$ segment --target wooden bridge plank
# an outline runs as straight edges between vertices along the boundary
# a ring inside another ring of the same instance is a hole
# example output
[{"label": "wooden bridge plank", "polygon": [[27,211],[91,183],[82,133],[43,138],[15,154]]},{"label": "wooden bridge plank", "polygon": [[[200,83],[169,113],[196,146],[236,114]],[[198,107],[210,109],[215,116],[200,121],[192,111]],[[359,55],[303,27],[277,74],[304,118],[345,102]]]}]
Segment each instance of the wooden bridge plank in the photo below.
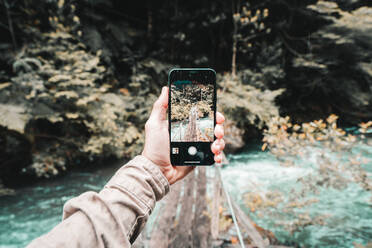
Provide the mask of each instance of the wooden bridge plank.
[{"label": "wooden bridge plank", "polygon": [[175,226],[176,215],[177,213],[177,208],[179,203],[180,195],[183,184],[182,182],[178,182],[171,186],[170,193],[166,197],[164,204],[160,210],[159,216],[154,226],[151,234],[150,245],[149,247],[165,248],[169,246]]},{"label": "wooden bridge plank", "polygon": [[206,196],[207,192],[206,183],[207,185],[206,168],[204,167],[197,167],[197,177],[196,186],[197,184],[196,193],[195,208],[193,228],[193,243],[194,247],[203,248],[210,247],[210,242],[209,238],[210,234],[210,219],[207,215],[207,198]]},{"label": "wooden bridge plank", "polygon": [[[199,167],[191,173],[184,180],[173,185],[170,193],[165,200],[165,203],[160,210],[161,212],[152,232],[149,247],[165,248],[166,247],[198,247],[202,248],[211,247],[212,241],[218,239],[219,235],[219,208],[223,199],[222,194],[222,182],[216,168],[216,172],[213,183],[214,187],[213,198],[211,213],[211,219],[209,219],[207,214],[208,208],[206,200],[207,196],[206,184],[207,184],[206,167]],[[248,247],[265,247],[270,244],[264,240],[261,235],[256,229],[250,219],[233,200],[232,203],[238,222],[245,230],[252,242]]]},{"label": "wooden bridge plank", "polygon": [[[217,173],[217,168],[215,169],[214,182],[213,180],[214,185],[213,186],[214,190],[213,195],[214,193],[212,205],[211,222],[211,235],[214,240],[218,239],[219,235],[219,213],[221,194],[221,183]],[[221,165],[217,165],[215,166],[219,166]]]},{"label": "wooden bridge plank", "polygon": [[192,227],[193,221],[193,207],[195,199],[194,195],[195,175],[194,171],[188,175],[184,181],[184,186],[183,193],[184,193],[181,199],[182,206],[181,207],[179,219],[176,227],[174,231],[175,237],[171,241],[171,243],[169,247],[173,247],[177,248],[182,247],[193,247]]},{"label": "wooden bridge plank", "polygon": [[264,240],[260,234],[256,229],[252,223],[253,223],[250,219],[237,204],[231,198],[231,200],[238,222],[241,223],[247,232],[248,235],[255,245],[259,248],[264,248],[267,246]]}]

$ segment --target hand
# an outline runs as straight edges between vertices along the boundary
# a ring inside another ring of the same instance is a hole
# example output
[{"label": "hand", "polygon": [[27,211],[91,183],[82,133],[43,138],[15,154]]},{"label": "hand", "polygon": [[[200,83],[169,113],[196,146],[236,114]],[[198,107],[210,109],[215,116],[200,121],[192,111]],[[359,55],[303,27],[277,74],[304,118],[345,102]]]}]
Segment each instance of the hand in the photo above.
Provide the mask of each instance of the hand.
[{"label": "hand", "polygon": [[[183,178],[194,169],[194,166],[172,166],[170,160],[170,145],[168,127],[168,121],[166,118],[166,114],[168,106],[168,95],[169,91],[168,87],[163,87],[161,94],[154,104],[150,117],[146,123],[145,128],[145,143],[142,155],[157,165],[168,180],[170,185]],[[220,163],[222,159],[221,151],[225,148],[225,143],[223,139],[224,131],[222,124],[224,121],[224,117],[221,113],[217,112],[216,119],[216,126],[214,131],[217,138],[213,143],[211,147],[212,152],[215,154],[214,159],[216,163]]]}]

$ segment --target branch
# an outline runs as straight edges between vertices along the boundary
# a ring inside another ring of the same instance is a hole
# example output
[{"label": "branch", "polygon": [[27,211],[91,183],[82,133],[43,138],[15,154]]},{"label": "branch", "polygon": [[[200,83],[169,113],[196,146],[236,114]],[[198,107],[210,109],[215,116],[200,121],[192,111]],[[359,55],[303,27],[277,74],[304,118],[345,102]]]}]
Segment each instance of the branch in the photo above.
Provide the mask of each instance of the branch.
[{"label": "branch", "polygon": [[6,11],[8,22],[9,29],[11,36],[13,44],[14,50],[18,49],[17,48],[17,45],[15,37],[14,32],[12,21],[9,9],[9,6],[6,0],[3,0],[3,1]]},{"label": "branch", "polygon": [[280,32],[279,31],[281,39],[283,42],[283,43],[288,50],[289,51],[294,55],[298,57],[302,57],[306,55],[304,54],[302,54],[296,51],[292,48],[290,46],[286,41],[284,37],[283,37],[284,35]]},{"label": "branch", "polygon": [[6,25],[2,23],[0,23],[0,27],[4,28],[5,29],[9,30],[9,27]]}]

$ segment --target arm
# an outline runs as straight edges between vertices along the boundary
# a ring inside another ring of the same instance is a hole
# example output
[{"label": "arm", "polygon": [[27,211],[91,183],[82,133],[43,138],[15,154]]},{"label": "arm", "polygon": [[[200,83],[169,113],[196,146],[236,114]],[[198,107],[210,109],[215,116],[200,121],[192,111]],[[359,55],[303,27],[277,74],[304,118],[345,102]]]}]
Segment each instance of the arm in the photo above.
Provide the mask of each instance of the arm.
[{"label": "arm", "polygon": [[[168,125],[166,118],[166,113],[168,105],[168,88],[164,87],[160,96],[154,104],[152,112],[145,128],[145,146],[141,156],[136,157],[121,168],[117,172],[99,193],[87,192],[68,201],[64,206],[63,221],[48,233],[29,244],[28,248],[51,247],[130,247],[144,226],[157,201],[161,199],[169,190],[170,185],[186,176],[194,167],[190,166],[172,166],[170,162],[170,156]],[[224,148],[225,144],[223,140],[223,129],[222,124],[225,118],[218,112],[216,123],[215,134],[218,139],[213,143],[211,149],[215,154],[215,162],[221,162],[221,152]]]},{"label": "arm", "polygon": [[144,226],[155,205],[156,201],[161,199],[169,190],[169,183],[157,166],[144,156],[137,156],[120,169],[117,172],[99,193],[91,192],[87,192],[79,196],[68,201],[64,206],[63,221],[47,234],[33,241],[28,248],[39,247],[130,247]]}]

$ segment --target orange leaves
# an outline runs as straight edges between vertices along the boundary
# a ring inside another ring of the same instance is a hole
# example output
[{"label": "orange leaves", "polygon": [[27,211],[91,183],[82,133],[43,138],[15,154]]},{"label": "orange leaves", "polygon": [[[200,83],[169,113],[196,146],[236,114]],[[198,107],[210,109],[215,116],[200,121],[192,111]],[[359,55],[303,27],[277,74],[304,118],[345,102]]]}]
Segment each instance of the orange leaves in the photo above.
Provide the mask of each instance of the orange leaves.
[{"label": "orange leaves", "polygon": [[236,13],[234,14],[233,15],[233,19],[236,23],[237,22],[240,20],[240,13]]},{"label": "orange leaves", "polygon": [[232,236],[230,240],[231,242],[231,244],[238,244],[238,238],[234,236]]},{"label": "orange leaves", "polygon": [[368,121],[367,123],[362,122],[360,125],[361,128],[368,128],[372,126],[372,121]]},{"label": "orange leaves", "polygon": [[262,152],[263,150],[264,152],[267,147],[267,143],[264,143],[261,148]]},{"label": "orange leaves", "polygon": [[336,122],[336,121],[338,118],[339,117],[334,114],[332,114],[327,118],[327,122],[330,124]]},{"label": "orange leaves", "polygon": [[359,131],[362,133],[367,133],[367,130],[371,128],[372,128],[372,121],[369,121],[366,123],[363,122],[359,124],[360,128]]},{"label": "orange leaves", "polygon": [[219,214],[222,214],[224,210],[225,209],[221,206],[219,206],[219,212],[218,210]]},{"label": "orange leaves", "polygon": [[350,142],[355,142],[356,141],[356,137],[354,135],[348,134],[348,136],[346,138],[347,141]]},{"label": "orange leaves", "polygon": [[119,90],[121,94],[125,95],[125,96],[129,95],[129,92],[127,88],[120,88]]},{"label": "orange leaves", "polygon": [[248,193],[244,196],[245,200],[245,205],[249,208],[251,212],[254,212],[261,207],[265,206],[264,205],[264,203],[263,199],[260,194],[252,192],[250,193]]},{"label": "orange leaves", "polygon": [[[285,167],[294,166],[302,166],[309,163],[317,169],[318,175],[317,179],[305,183],[309,185],[316,182],[322,182],[318,185],[312,185],[311,188],[316,189],[319,185],[327,187],[332,187],[339,188],[347,184],[352,181],[359,184],[366,189],[372,188],[371,182],[364,176],[365,170],[362,165],[368,163],[365,157],[371,154],[368,150],[363,148],[359,154],[355,154],[361,145],[372,145],[369,139],[362,140],[367,136],[362,134],[372,131],[372,121],[359,124],[362,135],[353,135],[348,133],[337,125],[338,116],[333,114],[324,120],[315,120],[311,122],[299,124],[292,124],[289,117],[281,117],[273,118],[271,122],[267,125],[268,129],[264,131],[263,144],[261,148],[264,152],[267,148],[279,161],[281,166]],[[250,209],[254,211],[258,208],[256,206]]]},{"label": "orange leaves", "polygon": [[301,126],[297,124],[296,123],[293,127],[293,130],[296,131],[300,130]]},{"label": "orange leaves", "polygon": [[[311,122],[299,124],[292,124],[289,117],[275,117],[268,125],[268,129],[264,131],[263,145],[260,150],[264,151],[267,149],[281,161],[281,165],[294,165],[293,158],[299,158],[306,159],[306,156],[311,156],[305,149],[313,147],[314,148],[329,149],[333,152],[340,152],[343,150],[348,149],[358,141],[357,137],[347,133],[342,129],[337,127],[337,115],[332,114],[325,120],[315,120]],[[361,129],[366,129],[372,127],[372,121],[360,124]]]},{"label": "orange leaves", "polygon": [[[345,131],[338,127],[336,122],[338,118],[336,115],[332,114],[325,120],[315,120],[311,122],[299,124],[292,124],[288,116],[284,118],[283,117],[273,118],[272,122],[268,124],[268,129],[264,131],[264,135],[263,142],[268,144],[262,146],[263,152],[267,148],[280,148],[280,150],[287,149],[287,153],[293,154],[293,149],[297,146],[302,146],[311,144],[315,144],[315,142],[325,142],[328,140],[338,143],[342,146],[341,142],[347,142],[352,143],[357,141],[356,137],[351,135],[347,135]],[[372,126],[372,121],[361,125],[362,128]]]},{"label": "orange leaves", "polygon": [[257,22],[258,18],[258,16],[253,16],[251,19],[251,21],[252,23]]},{"label": "orange leaves", "polygon": [[[310,122],[294,124],[288,117],[284,118],[272,118],[270,123],[267,124],[267,128],[264,132],[262,151],[269,150],[271,154],[275,156],[282,167],[301,167],[305,174],[297,179],[297,183],[293,186],[289,193],[285,191],[283,198],[289,200],[284,202],[276,201],[269,199],[262,191],[245,194],[244,201],[249,210],[257,215],[270,213],[272,211],[276,213],[279,211],[294,217],[290,228],[296,228],[323,221],[323,217],[318,220],[312,216],[300,215],[298,209],[304,208],[304,212],[308,206],[318,201],[318,199],[309,199],[309,196],[314,196],[322,193],[320,189],[325,188],[342,189],[352,184],[357,184],[367,191],[372,190],[372,183],[365,168],[372,163],[367,159],[372,154],[369,146],[372,146],[372,139],[363,134],[372,132],[372,121],[361,123],[359,127],[360,134],[353,134],[337,125],[338,117],[333,114],[327,118]],[[274,210],[267,204],[270,200],[276,205]],[[355,127],[349,130],[355,130]]]},{"label": "orange leaves", "polygon": [[324,130],[327,126],[327,124],[322,121],[324,120],[314,120],[316,121],[312,122],[314,127],[315,124],[315,128],[316,127],[322,130],[323,128]]}]

